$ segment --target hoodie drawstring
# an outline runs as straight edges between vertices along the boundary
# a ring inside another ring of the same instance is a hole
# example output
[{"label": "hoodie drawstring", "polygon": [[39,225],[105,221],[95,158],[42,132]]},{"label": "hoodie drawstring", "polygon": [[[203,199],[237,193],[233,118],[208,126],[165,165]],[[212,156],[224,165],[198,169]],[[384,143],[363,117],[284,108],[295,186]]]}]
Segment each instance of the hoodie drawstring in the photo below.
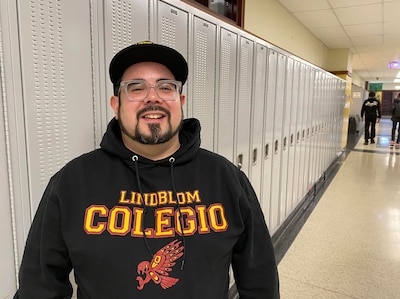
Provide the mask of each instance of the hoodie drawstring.
[{"label": "hoodie drawstring", "polygon": [[[171,179],[172,189],[174,196],[176,200],[176,206],[179,212],[179,221],[181,229],[181,236],[184,250],[183,251],[183,256],[181,266],[181,270],[185,269],[184,268],[186,252],[186,244],[184,231],[183,226],[183,221],[182,217],[181,208],[177,194],[174,180],[174,176],[173,165],[175,161],[174,157],[169,158],[171,173]],[[149,244],[147,237],[145,233],[145,218],[147,214],[147,208],[145,202],[145,198],[141,186],[138,165],[138,156],[134,155],[132,158],[133,163],[134,161],[137,182],[138,188],[142,198],[142,202],[141,202],[143,210],[142,222],[143,234],[145,245],[152,259],[154,255]]]},{"label": "hoodie drawstring", "polygon": [[180,270],[181,269],[182,271],[184,268],[185,259],[186,253],[186,247],[185,236],[184,232],[182,215],[181,211],[181,207],[179,203],[179,199],[178,199],[176,190],[175,185],[174,178],[173,165],[175,161],[175,158],[173,157],[172,157],[169,159],[171,172],[171,182],[174,196],[176,200],[176,205],[178,209],[179,213],[179,221],[181,228],[181,234],[183,246],[184,248],[182,261]]},{"label": "hoodie drawstring", "polygon": [[150,247],[145,231],[145,219],[147,212],[146,203],[145,205],[144,198],[145,200],[144,195],[141,186],[139,173],[138,166],[137,160],[138,162],[138,156],[134,155],[132,158],[133,162],[134,162],[137,181],[139,192],[141,194],[142,200],[142,206],[143,210],[142,221],[143,234],[145,245],[152,259],[154,256],[154,255]]}]

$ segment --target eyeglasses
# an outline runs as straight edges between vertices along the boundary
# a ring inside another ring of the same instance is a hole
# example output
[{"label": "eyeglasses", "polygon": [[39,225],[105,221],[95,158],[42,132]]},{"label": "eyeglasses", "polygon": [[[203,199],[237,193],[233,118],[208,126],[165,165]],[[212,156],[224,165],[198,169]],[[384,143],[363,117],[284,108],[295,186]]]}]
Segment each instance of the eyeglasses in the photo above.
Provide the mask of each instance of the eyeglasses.
[{"label": "eyeglasses", "polygon": [[180,81],[170,80],[163,80],[165,79],[157,81],[153,86],[144,80],[132,80],[122,81],[120,84],[120,92],[124,91],[130,101],[143,101],[147,97],[149,93],[151,88],[154,88],[156,93],[158,97],[165,101],[172,101],[177,99],[182,87],[182,83]]}]

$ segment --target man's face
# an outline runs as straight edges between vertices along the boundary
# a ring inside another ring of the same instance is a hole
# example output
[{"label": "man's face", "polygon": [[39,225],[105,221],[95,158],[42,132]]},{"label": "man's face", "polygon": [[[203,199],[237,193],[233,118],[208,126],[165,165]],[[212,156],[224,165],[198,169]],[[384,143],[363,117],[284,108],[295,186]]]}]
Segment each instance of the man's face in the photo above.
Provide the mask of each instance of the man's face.
[{"label": "man's face", "polygon": [[[120,124],[121,129],[124,142],[130,149],[134,148],[135,142],[146,144],[158,144],[167,142],[173,139],[177,139],[179,130],[183,119],[183,113],[182,109],[185,99],[184,95],[178,94],[175,100],[171,101],[163,101],[157,94],[154,88],[150,88],[149,95],[142,101],[138,102],[130,101],[123,90],[120,91],[119,98],[114,95],[111,99],[111,105]],[[144,80],[151,85],[154,85],[158,80],[163,79],[175,80],[175,78],[168,68],[161,64],[153,62],[142,62],[133,65],[126,70],[123,75],[122,81],[131,80]]]}]

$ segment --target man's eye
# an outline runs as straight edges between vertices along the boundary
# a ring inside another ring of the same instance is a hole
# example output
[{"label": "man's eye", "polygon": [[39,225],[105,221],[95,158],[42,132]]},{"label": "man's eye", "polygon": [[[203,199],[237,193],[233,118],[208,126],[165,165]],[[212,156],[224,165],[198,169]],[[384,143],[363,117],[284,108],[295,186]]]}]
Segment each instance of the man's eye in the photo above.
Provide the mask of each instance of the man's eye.
[{"label": "man's eye", "polygon": [[175,91],[176,88],[174,84],[170,83],[165,83],[161,84],[158,88],[159,90],[164,91]]},{"label": "man's eye", "polygon": [[143,84],[142,84],[132,83],[134,84],[129,84],[127,87],[128,92],[141,92],[145,90],[146,88],[147,87]]}]

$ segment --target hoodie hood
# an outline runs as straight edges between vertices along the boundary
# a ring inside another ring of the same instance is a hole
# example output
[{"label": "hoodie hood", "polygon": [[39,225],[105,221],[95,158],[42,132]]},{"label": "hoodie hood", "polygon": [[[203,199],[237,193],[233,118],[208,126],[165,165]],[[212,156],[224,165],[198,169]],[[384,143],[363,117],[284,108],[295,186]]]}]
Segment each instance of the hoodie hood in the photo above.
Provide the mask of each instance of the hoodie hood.
[{"label": "hoodie hood", "polygon": [[[200,147],[200,133],[201,129],[199,121],[193,118],[184,119],[179,133],[180,147],[174,154],[175,161],[175,165],[179,165],[187,162],[193,159],[197,153]],[[138,155],[130,150],[123,144],[119,123],[114,117],[109,123],[106,131],[100,144],[101,149],[124,160],[131,160],[133,155]],[[169,165],[169,157],[158,161],[153,161],[142,156],[139,160],[142,163],[154,163],[162,165]]]}]

